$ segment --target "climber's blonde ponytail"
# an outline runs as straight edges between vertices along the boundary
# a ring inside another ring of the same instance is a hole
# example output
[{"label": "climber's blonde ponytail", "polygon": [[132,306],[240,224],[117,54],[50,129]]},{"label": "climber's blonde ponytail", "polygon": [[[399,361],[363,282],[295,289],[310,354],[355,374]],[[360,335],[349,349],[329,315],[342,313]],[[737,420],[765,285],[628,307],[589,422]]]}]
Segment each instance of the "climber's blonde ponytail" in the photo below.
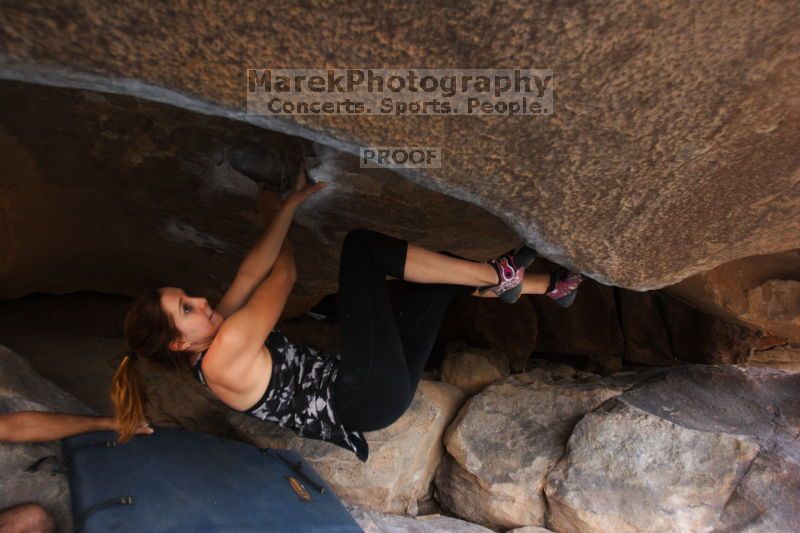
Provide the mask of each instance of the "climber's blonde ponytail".
[{"label": "climber's blonde ponytail", "polygon": [[130,350],[123,358],[112,379],[111,390],[111,399],[114,406],[120,444],[128,441],[146,421],[145,413],[146,393],[142,379],[136,367],[145,359],[171,370],[189,370],[189,352],[173,352],[169,347],[170,341],[179,337],[179,333],[169,317],[161,307],[162,288],[152,288],[142,293],[131,305],[125,317],[123,325],[125,340]]},{"label": "climber's blonde ponytail", "polygon": [[130,355],[126,355],[122,360],[112,379],[111,392],[111,397],[114,407],[119,437],[118,442],[123,443],[128,441],[145,421],[144,407],[145,397],[140,377],[134,366],[134,360]]}]

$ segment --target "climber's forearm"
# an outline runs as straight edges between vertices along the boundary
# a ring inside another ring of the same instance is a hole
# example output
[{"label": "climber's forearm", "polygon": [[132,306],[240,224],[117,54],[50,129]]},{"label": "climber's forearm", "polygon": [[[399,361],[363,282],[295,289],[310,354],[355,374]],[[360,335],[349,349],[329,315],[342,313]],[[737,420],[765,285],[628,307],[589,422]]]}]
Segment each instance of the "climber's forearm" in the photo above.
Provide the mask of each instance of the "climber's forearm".
[{"label": "climber's forearm", "polygon": [[275,215],[259,239],[245,257],[237,273],[246,275],[255,280],[262,280],[269,274],[280,252],[297,208],[294,203],[284,203]]},{"label": "climber's forearm", "polygon": [[28,411],[0,415],[0,441],[20,443],[31,442],[44,442],[58,440],[70,436],[92,431],[115,430],[115,422],[113,418],[107,417],[35,412]]}]

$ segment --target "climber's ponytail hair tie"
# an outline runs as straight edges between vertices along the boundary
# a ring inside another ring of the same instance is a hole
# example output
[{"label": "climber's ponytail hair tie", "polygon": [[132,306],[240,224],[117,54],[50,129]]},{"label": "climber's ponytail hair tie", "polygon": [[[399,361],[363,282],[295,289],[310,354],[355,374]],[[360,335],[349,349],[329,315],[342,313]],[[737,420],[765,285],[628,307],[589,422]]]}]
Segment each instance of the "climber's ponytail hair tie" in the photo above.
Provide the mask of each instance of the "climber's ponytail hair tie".
[{"label": "climber's ponytail hair tie", "polygon": [[125,356],[128,357],[131,362],[135,362],[138,358],[138,356],[136,352],[132,350],[126,352]]}]

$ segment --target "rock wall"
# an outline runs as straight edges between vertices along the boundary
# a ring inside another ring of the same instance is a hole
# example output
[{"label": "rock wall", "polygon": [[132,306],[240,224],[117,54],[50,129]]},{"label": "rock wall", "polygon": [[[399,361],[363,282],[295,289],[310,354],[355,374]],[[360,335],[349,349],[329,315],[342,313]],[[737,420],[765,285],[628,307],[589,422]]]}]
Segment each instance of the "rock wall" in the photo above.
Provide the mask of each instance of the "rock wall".
[{"label": "rock wall", "polygon": [[[641,290],[664,287],[734,259],[800,248],[799,168],[796,147],[800,138],[800,7],[794,2],[751,3],[745,0],[647,4],[631,0],[615,3],[562,3],[515,1],[498,4],[431,5],[427,3],[390,2],[329,5],[315,1],[300,4],[219,2],[205,5],[117,4],[98,0],[61,2],[7,1],[0,12],[0,77],[128,94],[252,123],[260,127],[297,135],[355,154],[363,145],[434,146],[443,148],[443,168],[424,172],[404,171],[412,182],[484,208],[504,221],[520,237],[560,264],[571,266],[604,283]],[[542,117],[430,117],[330,116],[254,117],[245,115],[244,69],[278,65],[294,67],[392,66],[461,68],[532,67],[554,70],[556,113]]]},{"label": "rock wall", "polygon": [[730,262],[708,271],[691,277],[667,289],[668,293],[707,313],[782,337],[791,342],[800,343],[800,250],[792,250],[781,253],[754,256]]},{"label": "rock wall", "polygon": [[[9,299],[36,292],[62,294],[84,289],[133,297],[152,284],[177,286],[213,299],[222,297],[246,253],[255,243],[274,213],[265,212],[266,223],[257,209],[257,183],[239,170],[257,169],[264,175],[270,153],[282,154],[286,173],[295,171],[304,145],[297,139],[228,119],[198,114],[137,98],[0,81],[0,188],[6,192],[0,200],[0,298]],[[339,253],[345,233],[355,227],[367,227],[416,242],[435,250],[448,250],[482,260],[507,250],[520,242],[500,220],[478,207],[419,186],[386,169],[360,169],[356,157],[320,145],[304,146],[313,155],[310,176],[332,184],[305,203],[297,213],[288,236],[295,245],[299,279],[287,309],[303,312],[325,294],[337,291]],[[277,190],[281,176],[273,172],[270,185]]]}]

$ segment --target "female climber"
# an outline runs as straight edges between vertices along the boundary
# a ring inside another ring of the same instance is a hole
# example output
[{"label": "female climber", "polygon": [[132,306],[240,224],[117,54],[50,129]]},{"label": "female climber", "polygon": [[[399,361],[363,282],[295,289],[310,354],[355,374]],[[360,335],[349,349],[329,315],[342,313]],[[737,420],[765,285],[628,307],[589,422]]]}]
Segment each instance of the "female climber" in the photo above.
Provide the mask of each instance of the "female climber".
[{"label": "female climber", "polygon": [[[331,442],[354,452],[361,461],[367,461],[368,447],[362,432],[376,431],[392,424],[409,408],[447,307],[456,294],[497,297],[511,304],[523,294],[545,294],[561,306],[570,305],[583,276],[563,269],[547,276],[524,273],[537,254],[525,245],[486,262],[471,261],[446,252],[437,253],[407,241],[362,227],[346,233],[341,250],[337,307],[341,340],[341,353],[329,353],[292,343],[276,326],[296,279],[292,244],[285,238],[297,208],[309,197],[325,187],[325,183],[309,184],[302,165],[290,195],[277,208],[277,213],[241,264],[232,284],[214,309],[204,297],[187,295],[181,288],[163,287],[146,292],[133,302],[123,322],[128,350],[113,378],[112,395],[122,443],[130,439],[144,421],[144,388],[134,366],[138,358],[147,358],[171,369],[191,371],[220,401],[237,410],[291,429],[300,436]],[[393,310],[385,285],[386,276],[409,282]],[[262,190],[259,199],[261,206],[269,193]]]}]

